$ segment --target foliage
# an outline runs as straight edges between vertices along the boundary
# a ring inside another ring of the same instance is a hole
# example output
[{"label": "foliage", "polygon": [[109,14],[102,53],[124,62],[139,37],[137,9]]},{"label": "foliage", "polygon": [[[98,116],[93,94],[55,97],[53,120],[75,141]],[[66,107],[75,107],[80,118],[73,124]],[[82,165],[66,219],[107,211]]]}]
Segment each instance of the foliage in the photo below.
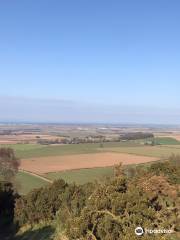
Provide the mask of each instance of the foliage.
[{"label": "foliage", "polygon": [[20,225],[27,224],[33,224],[38,223],[42,221],[48,221],[54,219],[55,215],[59,209],[61,210],[59,213],[59,218],[61,217],[64,222],[64,213],[66,210],[66,213],[70,212],[76,215],[76,214],[80,213],[81,208],[85,206],[86,195],[88,195],[90,187],[77,186],[74,184],[69,185],[62,180],[57,180],[51,185],[43,188],[35,189],[25,196],[22,197],[16,201],[15,214],[15,219]]},{"label": "foliage", "polygon": [[14,153],[14,150],[10,148],[0,148],[0,176],[2,176],[4,180],[9,181],[11,181],[13,177],[14,177],[18,170],[20,163],[19,159],[17,159]]},{"label": "foliage", "polygon": [[[15,219],[20,225],[29,224],[33,225],[41,223],[41,221],[47,222],[52,220],[56,222],[56,228],[60,231],[58,239],[79,240],[130,240],[128,239],[136,240],[140,238],[135,235],[134,231],[137,226],[150,229],[171,229],[175,232],[174,239],[178,239],[176,233],[179,231],[178,218],[180,202],[179,201],[179,156],[172,155],[168,161],[162,161],[148,165],[144,168],[135,166],[127,171],[124,171],[121,165],[116,166],[114,177],[110,178],[103,182],[99,183],[90,183],[82,185],[68,184],[63,180],[59,180],[48,186],[34,190],[25,196],[23,196],[16,201],[15,214]],[[156,235],[150,235],[146,234],[142,236],[142,240],[162,240],[169,239],[169,236],[160,234]]]},{"label": "foliage", "polygon": [[[158,227],[165,227],[171,229],[177,230],[177,218],[178,210],[176,202],[177,198],[177,193],[175,187],[169,188],[169,183],[164,178],[147,180],[147,184],[148,186],[152,184],[152,180],[160,183],[155,187],[156,191],[151,195],[148,188],[147,192],[145,187],[141,185],[142,179],[136,180],[136,185],[133,181],[129,181],[123,177],[112,180],[111,182],[101,186],[92,194],[86,206],[82,211],[80,216],[72,219],[67,226],[67,234],[70,239],[104,239],[102,240],[117,239],[136,239],[134,232],[134,229],[138,226],[140,226],[154,229]],[[165,193],[166,187],[170,192]],[[145,179],[142,180],[146,187]],[[167,223],[167,216],[169,220]],[[171,198],[173,194],[174,198]],[[169,210],[166,210],[168,206]],[[147,239],[144,235],[144,239]]]},{"label": "foliage", "polygon": [[155,136],[151,133],[137,132],[129,132],[131,133],[126,133],[121,136],[120,139],[123,140],[130,140],[143,139],[152,138]]},{"label": "foliage", "polygon": [[90,183],[79,186],[74,185],[76,184],[72,184],[67,188],[66,188],[65,192],[60,196],[60,200],[62,204],[61,207],[57,213],[56,218],[56,219],[58,222],[58,224],[57,224],[60,229],[63,230],[65,229],[70,219],[72,219],[80,215],[82,209],[84,208],[89,197],[92,193],[94,189],[94,184]]},{"label": "foliage", "polygon": [[0,182],[0,229],[3,227],[12,223],[14,215],[14,209],[15,199],[17,196],[14,192],[12,183],[7,182],[3,181],[5,182]]},{"label": "foliage", "polygon": [[149,172],[150,172],[156,175],[160,175],[162,174],[166,176],[167,176],[168,180],[172,183],[176,184],[180,184],[180,155],[176,155],[172,154],[169,158],[169,161],[160,162],[154,163],[150,166]]},{"label": "foliage", "polygon": [[61,207],[61,203],[59,200],[59,195],[63,192],[64,192],[66,188],[68,185],[62,180],[57,180],[50,186],[44,187],[37,189],[35,189],[25,196],[22,197],[16,201],[15,214],[15,219],[20,225],[28,223],[30,224],[37,223],[44,220],[44,221],[52,219],[55,215],[57,210]]},{"label": "foliage", "polygon": [[114,173],[115,177],[119,177],[124,175],[124,170],[122,166],[122,163],[119,164],[114,166]]},{"label": "foliage", "polygon": [[24,230],[23,228],[19,230],[15,237],[12,239],[17,240],[53,240],[54,238],[54,234],[55,230],[53,225],[43,224],[38,224],[34,226],[32,227],[34,228],[28,227],[27,226]]}]

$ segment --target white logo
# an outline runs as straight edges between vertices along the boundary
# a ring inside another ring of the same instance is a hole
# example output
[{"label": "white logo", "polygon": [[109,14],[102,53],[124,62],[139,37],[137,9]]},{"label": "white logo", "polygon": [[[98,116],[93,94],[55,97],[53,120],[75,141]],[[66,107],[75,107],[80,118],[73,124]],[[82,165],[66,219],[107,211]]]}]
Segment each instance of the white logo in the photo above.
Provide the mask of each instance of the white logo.
[{"label": "white logo", "polygon": [[142,236],[144,233],[144,231],[142,227],[137,227],[135,230],[135,234],[138,236]]}]

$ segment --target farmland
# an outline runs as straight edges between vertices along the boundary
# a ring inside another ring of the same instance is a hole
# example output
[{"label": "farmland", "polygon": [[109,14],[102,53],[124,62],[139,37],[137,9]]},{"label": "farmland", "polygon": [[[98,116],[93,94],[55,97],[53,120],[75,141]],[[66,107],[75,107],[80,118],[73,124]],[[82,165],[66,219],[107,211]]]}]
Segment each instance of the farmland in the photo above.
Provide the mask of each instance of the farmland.
[{"label": "farmland", "polygon": [[[33,144],[22,144],[4,145],[0,145],[3,146],[10,147],[14,149],[17,157],[22,159],[27,158],[39,157],[52,156],[69,155],[82,154],[88,154],[102,152],[102,151],[106,152],[110,150],[114,151],[114,149],[122,152],[131,153],[131,149],[137,149],[137,155],[154,156],[160,157],[167,154],[171,153],[171,150],[167,150],[167,147],[172,148],[179,148],[180,146],[179,142],[174,139],[161,138],[157,138],[158,145],[153,147],[149,146],[142,145],[143,140],[134,141],[120,142],[105,142],[101,147],[99,143],[90,143],[78,144],[56,145],[51,145],[45,146],[47,145]],[[151,149],[153,152],[151,155]]]},{"label": "farmland", "polygon": [[[177,182],[178,180],[176,171],[169,165],[170,160],[169,156],[173,154],[180,155],[180,143],[176,138],[164,136],[148,137],[142,139],[138,137],[144,134],[134,133],[123,134],[123,137],[127,137],[132,139],[120,139],[115,141],[113,134],[111,140],[105,141],[102,136],[95,138],[98,142],[61,143],[57,144],[44,142],[40,143],[34,142],[28,143],[24,142],[13,144],[1,144],[0,147],[5,147],[12,148],[15,154],[20,160],[19,170],[12,182],[20,195],[21,200],[17,206],[18,212],[15,214],[21,213],[25,210],[27,212],[24,216],[36,216],[41,218],[45,216],[43,211],[51,211],[51,207],[46,208],[50,202],[54,208],[54,202],[58,203],[57,196],[64,189],[62,194],[63,198],[68,200],[69,196],[79,199],[83,199],[81,194],[87,194],[97,187],[104,186],[104,184],[113,183],[113,179],[117,178],[118,174],[124,174],[121,176],[126,176],[128,181],[133,182],[137,173],[144,173],[154,171],[159,168],[170,177],[170,181]],[[55,235],[56,224],[54,227],[54,221],[49,222],[50,226],[46,225],[48,222],[40,224],[41,221],[36,223],[33,228],[21,228],[17,235],[16,239],[51,239]],[[73,207],[76,206],[76,199],[72,199]],[[176,162],[176,156],[172,156],[173,161]],[[33,209],[34,213],[29,212],[29,209]],[[41,214],[37,212],[38,206],[40,206],[39,210]],[[139,138],[133,140],[134,136]],[[118,164],[124,166],[119,168]],[[74,190],[77,190],[75,195]],[[11,149],[4,149],[12,151]],[[49,213],[46,215],[49,217]],[[163,161],[169,159],[168,161]]]},{"label": "farmland", "polygon": [[[34,188],[46,185],[48,183],[37,176],[31,175],[34,173],[44,176],[51,180],[62,178],[69,182],[85,183],[89,181],[99,180],[105,177],[113,175],[113,166],[121,162],[125,165],[143,163],[147,163],[161,159],[167,159],[172,153],[176,154],[180,154],[180,143],[173,133],[171,134],[163,130],[165,132],[160,131],[160,134],[155,128],[155,138],[150,137],[145,139],[125,140],[119,141],[117,136],[136,136],[140,130],[150,135],[151,131],[147,128],[125,128],[93,126],[39,126],[22,126],[14,127],[10,130],[8,126],[8,131],[12,131],[13,134],[7,135],[2,135],[1,147],[9,147],[14,149],[16,155],[21,161],[20,170],[26,170],[26,172],[19,172],[16,178],[21,193],[26,193]],[[47,140],[64,139],[62,138],[79,139],[97,140],[100,142],[65,144],[61,143],[57,144],[40,144],[38,139]],[[2,144],[5,139],[13,140],[10,145],[5,142]],[[2,133],[7,130],[3,127]],[[102,141],[101,139],[108,139],[108,141]],[[32,174],[28,172],[29,170]]]},{"label": "farmland", "polygon": [[[68,182],[86,183],[87,181],[91,181],[103,179],[106,176],[112,176],[113,170],[113,165],[122,162],[126,164],[140,163],[145,161],[146,162],[167,158],[173,153],[176,154],[180,154],[180,145],[166,145],[146,146],[137,141],[124,142],[104,143],[102,148],[99,144],[76,144],[70,145],[50,146],[32,145],[26,146],[25,144],[19,145],[15,145],[14,148],[17,154],[21,159],[22,164],[21,168],[44,175],[48,178],[53,180],[60,178],[64,179]],[[30,186],[22,188],[26,192],[34,187],[43,184],[47,184],[43,181],[33,177],[34,180],[22,181],[25,186],[27,181]]]},{"label": "farmland", "polygon": [[155,143],[161,145],[180,145],[180,141],[173,137],[156,137],[155,139]]},{"label": "farmland", "polygon": [[89,168],[100,167],[104,167],[116,165],[120,163],[122,163],[125,165],[139,163],[151,162],[152,161],[158,160],[158,158],[154,157],[143,156],[139,156],[126,153],[110,152],[103,152],[101,153],[81,154],[75,155],[59,156],[43,157],[24,159],[21,162],[21,168],[27,171],[34,172],[40,174],[51,172],[68,170],[75,169]]},{"label": "farmland", "polygon": [[113,152],[126,153],[141,156],[157,157],[160,158],[167,158],[172,154],[180,154],[180,148],[176,147],[166,146],[140,146],[138,147],[126,147],[108,148],[106,149]]},{"label": "farmland", "polygon": [[75,154],[96,153],[107,149],[105,148],[117,147],[136,146],[140,145],[138,144],[133,141],[128,141],[130,142],[113,142],[103,143],[103,148],[100,149],[100,144],[96,143],[90,144],[91,143],[77,144],[57,145],[48,145],[48,146],[37,144],[24,144],[6,145],[3,146],[9,146],[15,150],[17,157],[22,158],[31,158],[36,157],[51,156],[68,155]]}]

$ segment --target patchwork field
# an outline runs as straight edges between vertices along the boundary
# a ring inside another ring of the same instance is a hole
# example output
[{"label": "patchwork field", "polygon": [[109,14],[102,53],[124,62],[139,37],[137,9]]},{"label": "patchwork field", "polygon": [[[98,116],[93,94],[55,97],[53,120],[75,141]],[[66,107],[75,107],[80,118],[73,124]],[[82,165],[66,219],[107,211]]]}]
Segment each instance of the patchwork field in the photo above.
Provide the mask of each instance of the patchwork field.
[{"label": "patchwork field", "polygon": [[20,144],[27,143],[27,142],[31,144],[36,144],[38,139],[49,140],[61,140],[62,138],[63,137],[49,135],[47,134],[34,134],[30,133],[32,134],[17,134],[5,135],[1,135],[0,144],[10,144],[8,145],[16,144]]},{"label": "patchwork field", "polygon": [[36,158],[24,159],[21,162],[21,169],[27,170],[33,172],[40,174],[51,172],[55,172],[60,171],[75,169],[89,168],[102,167],[112,166],[121,162],[124,164],[132,164],[143,163],[157,160],[157,158],[155,157],[139,156],[134,156],[130,154],[118,153],[107,152],[107,153],[85,154],[74,155],[62,156],[40,157]]},{"label": "patchwork field", "polygon": [[17,176],[17,181],[20,186],[20,192],[25,194],[34,188],[46,185],[48,182],[41,178],[33,175],[33,173],[41,175],[51,180],[61,178],[68,182],[74,182],[82,184],[91,181],[103,179],[105,177],[113,175],[113,166],[121,162],[125,165],[133,164],[146,163],[161,159],[167,159],[172,154],[180,154],[180,145],[177,140],[169,137],[156,137],[155,140],[156,146],[146,145],[152,139],[118,142],[107,142],[102,144],[98,143],[88,144],[87,143],[81,144],[54,145],[24,144],[2,145],[7,147],[11,147],[15,150],[16,156],[21,159],[21,169],[32,172],[32,174],[27,172],[19,172]]},{"label": "patchwork field", "polygon": [[93,153],[97,153],[102,151],[102,150],[106,151],[106,148],[117,147],[118,147],[140,146],[139,145],[133,141],[129,141],[127,142],[109,142],[103,143],[103,147],[101,149],[99,143],[88,144],[88,143],[81,144],[77,144],[57,145],[51,145],[45,146],[47,145],[33,144],[18,144],[11,146],[11,147],[15,149],[16,155],[21,158],[29,158],[38,157],[49,156],[70,155],[78,154]]}]

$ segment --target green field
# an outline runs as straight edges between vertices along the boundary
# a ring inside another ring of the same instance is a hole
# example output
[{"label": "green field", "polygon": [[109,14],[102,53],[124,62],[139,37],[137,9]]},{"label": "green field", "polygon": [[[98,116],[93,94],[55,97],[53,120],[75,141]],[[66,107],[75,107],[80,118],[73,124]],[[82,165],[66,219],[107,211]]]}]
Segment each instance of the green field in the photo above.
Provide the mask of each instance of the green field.
[{"label": "green field", "polygon": [[46,177],[52,180],[53,180],[61,178],[65,180],[66,182],[70,183],[74,182],[78,184],[83,184],[88,182],[92,182],[92,181],[104,179],[105,177],[109,177],[113,176],[113,167],[106,167],[102,168],[96,168],[88,169],[72,170],[60,172],[50,173],[45,174],[45,178]]},{"label": "green field", "polygon": [[18,172],[17,177],[16,175],[16,180],[18,187],[19,193],[21,194],[25,194],[32,190],[32,189],[37,188],[44,186],[48,184],[49,183],[35,176],[33,176],[27,173],[22,172]]},{"label": "green field", "polygon": [[169,137],[157,137],[153,140],[155,140],[155,144],[166,145],[180,145],[180,141],[177,140],[173,138]]},{"label": "green field", "polygon": [[127,142],[109,142],[103,143],[103,145],[101,149],[100,150],[100,145],[99,143],[87,144],[88,143],[82,144],[78,144],[58,145],[50,145],[30,144],[20,144],[8,145],[4,145],[2,146],[10,147],[14,149],[17,157],[22,158],[40,157],[47,156],[51,156],[66,155],[75,154],[92,153],[96,153],[106,149],[106,148],[117,147],[139,146],[139,144],[138,144],[133,141],[129,141]]},{"label": "green field", "polygon": [[146,156],[162,158],[167,158],[172,154],[180,154],[180,148],[169,147],[163,146],[141,146],[137,147],[128,147],[110,148],[105,149],[108,151],[114,152],[125,153],[137,155]]},{"label": "green field", "polygon": [[[113,167],[106,167],[104,168],[83,169],[75,170],[73,170],[58,172],[44,174],[44,178],[45,177],[51,180],[62,179],[69,183],[73,183],[74,182],[78,184],[83,184],[89,182],[91,182],[97,180],[102,180],[106,177],[110,177],[113,176]],[[37,177],[27,173],[23,172],[18,172],[17,177],[16,175],[16,180],[18,188],[20,194],[26,194],[30,191],[35,188],[38,188],[44,186],[48,184],[49,183]]]}]

